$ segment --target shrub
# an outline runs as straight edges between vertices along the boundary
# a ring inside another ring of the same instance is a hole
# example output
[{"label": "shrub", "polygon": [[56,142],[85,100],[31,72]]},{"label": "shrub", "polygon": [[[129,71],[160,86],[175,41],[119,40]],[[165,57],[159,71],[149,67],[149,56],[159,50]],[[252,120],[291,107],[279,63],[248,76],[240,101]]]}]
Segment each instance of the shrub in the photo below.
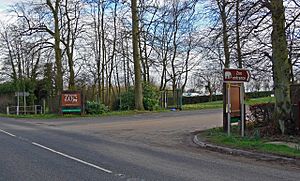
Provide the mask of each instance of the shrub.
[{"label": "shrub", "polygon": [[109,111],[109,108],[106,106],[104,104],[92,101],[91,103],[91,101],[87,101],[86,106],[86,110],[87,114],[101,114],[105,113]]},{"label": "shrub", "polygon": [[145,109],[148,110],[155,110],[159,108],[159,92],[156,86],[146,83],[143,86],[143,91],[144,97],[143,101]]},{"label": "shrub", "polygon": [[16,87],[16,83],[12,82],[7,82],[0,84],[0,94],[13,93],[17,91]]},{"label": "shrub", "polygon": [[247,116],[248,120],[248,124],[247,124],[249,132],[250,135],[255,136],[259,135],[263,137],[266,136],[274,135],[280,133],[278,125],[278,123],[274,121],[273,115],[274,111],[274,103],[266,103],[262,104],[258,104],[250,106],[250,111]]},{"label": "shrub", "polygon": [[134,109],[135,105],[134,98],[134,92],[133,88],[130,88],[128,91],[124,92],[121,94],[119,102],[119,106],[120,110],[130,110]]},{"label": "shrub", "polygon": [[[148,83],[144,83],[143,86],[143,97],[144,95],[143,102],[145,110],[155,110],[159,108],[159,92],[157,88],[155,86]],[[133,110],[135,107],[135,101],[134,90],[135,89],[131,88],[129,90],[121,94],[119,104],[119,108],[122,110]]]}]

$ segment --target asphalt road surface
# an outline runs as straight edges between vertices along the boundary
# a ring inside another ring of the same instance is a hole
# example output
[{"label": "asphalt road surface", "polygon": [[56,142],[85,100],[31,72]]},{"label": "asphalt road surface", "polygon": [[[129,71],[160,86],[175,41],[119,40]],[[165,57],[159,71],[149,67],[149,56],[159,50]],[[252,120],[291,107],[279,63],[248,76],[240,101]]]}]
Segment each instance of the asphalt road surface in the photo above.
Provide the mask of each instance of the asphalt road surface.
[{"label": "asphalt road surface", "polygon": [[190,140],[190,132],[209,128],[221,125],[222,110],[204,110],[202,111],[190,111],[144,114],[129,116],[117,116],[93,118],[71,118],[44,120],[22,119],[0,118],[0,180],[9,181],[15,181],[65,180],[69,181],[82,180],[111,180],[144,181],[152,180],[189,181],[245,180],[261,181],[292,180],[300,180],[300,169],[292,165],[287,165],[283,163],[258,161],[241,157],[235,157],[212,152],[200,149],[193,146]]}]

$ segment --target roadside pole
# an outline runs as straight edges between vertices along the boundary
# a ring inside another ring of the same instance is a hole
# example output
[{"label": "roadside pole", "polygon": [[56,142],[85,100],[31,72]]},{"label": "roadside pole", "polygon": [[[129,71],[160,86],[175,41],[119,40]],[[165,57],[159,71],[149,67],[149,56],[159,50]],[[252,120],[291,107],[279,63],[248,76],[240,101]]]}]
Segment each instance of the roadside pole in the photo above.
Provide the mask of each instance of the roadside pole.
[{"label": "roadside pole", "polygon": [[244,83],[241,83],[240,90],[240,95],[241,113],[240,112],[241,118],[241,136],[244,137],[245,133],[245,122],[244,118],[245,118],[244,101],[244,93],[245,95],[244,88]]},{"label": "roadside pole", "polygon": [[19,98],[19,93],[17,93],[17,115],[19,115],[19,107],[20,103]]},{"label": "roadside pole", "polygon": [[227,86],[227,133],[229,137],[230,135],[231,120],[230,109],[231,111],[230,103],[231,105],[230,94],[230,83],[228,83]]}]

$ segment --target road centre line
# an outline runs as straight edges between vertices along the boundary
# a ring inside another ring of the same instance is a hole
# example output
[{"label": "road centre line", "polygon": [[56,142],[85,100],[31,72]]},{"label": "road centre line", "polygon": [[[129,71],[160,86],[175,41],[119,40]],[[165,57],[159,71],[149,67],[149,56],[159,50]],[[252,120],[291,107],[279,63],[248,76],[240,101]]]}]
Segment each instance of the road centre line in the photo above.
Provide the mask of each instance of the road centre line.
[{"label": "road centre line", "polygon": [[96,165],[82,160],[77,158],[63,153],[52,149],[37,143],[33,142],[31,143],[36,146],[44,149],[57,154],[70,159],[78,162],[89,166],[97,169],[107,173],[113,173],[113,172],[109,170]]},{"label": "road centre line", "polygon": [[[113,172],[109,170],[96,165],[82,160],[77,158],[63,153],[52,149],[48,147],[42,145],[34,142],[31,142],[31,144],[40,148],[42,148],[49,151],[53,153],[55,153],[64,157],[78,162],[89,166],[110,174],[113,173]],[[10,133],[1,129],[0,128],[0,132],[1,132],[13,137],[16,137],[16,135]],[[17,138],[27,142],[28,140],[21,137],[19,137]]]},{"label": "road centre line", "polygon": [[0,128],[0,132],[1,132],[13,137],[16,137],[16,135],[12,134],[1,129]]}]

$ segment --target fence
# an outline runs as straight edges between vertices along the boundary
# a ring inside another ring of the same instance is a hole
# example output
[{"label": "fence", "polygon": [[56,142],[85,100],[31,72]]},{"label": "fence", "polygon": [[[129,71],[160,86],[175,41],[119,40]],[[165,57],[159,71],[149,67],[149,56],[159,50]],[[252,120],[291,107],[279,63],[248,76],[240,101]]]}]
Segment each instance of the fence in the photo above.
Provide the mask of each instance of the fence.
[{"label": "fence", "polygon": [[165,90],[167,91],[162,91],[160,94],[160,107],[163,108],[168,108],[177,109],[181,110],[182,108],[182,93],[181,89],[176,89],[175,91]]},{"label": "fence", "polygon": [[44,113],[43,107],[40,105],[35,105],[31,106],[7,106],[7,111],[6,109],[7,115],[12,114],[18,114],[16,115],[23,114],[40,114]]}]

